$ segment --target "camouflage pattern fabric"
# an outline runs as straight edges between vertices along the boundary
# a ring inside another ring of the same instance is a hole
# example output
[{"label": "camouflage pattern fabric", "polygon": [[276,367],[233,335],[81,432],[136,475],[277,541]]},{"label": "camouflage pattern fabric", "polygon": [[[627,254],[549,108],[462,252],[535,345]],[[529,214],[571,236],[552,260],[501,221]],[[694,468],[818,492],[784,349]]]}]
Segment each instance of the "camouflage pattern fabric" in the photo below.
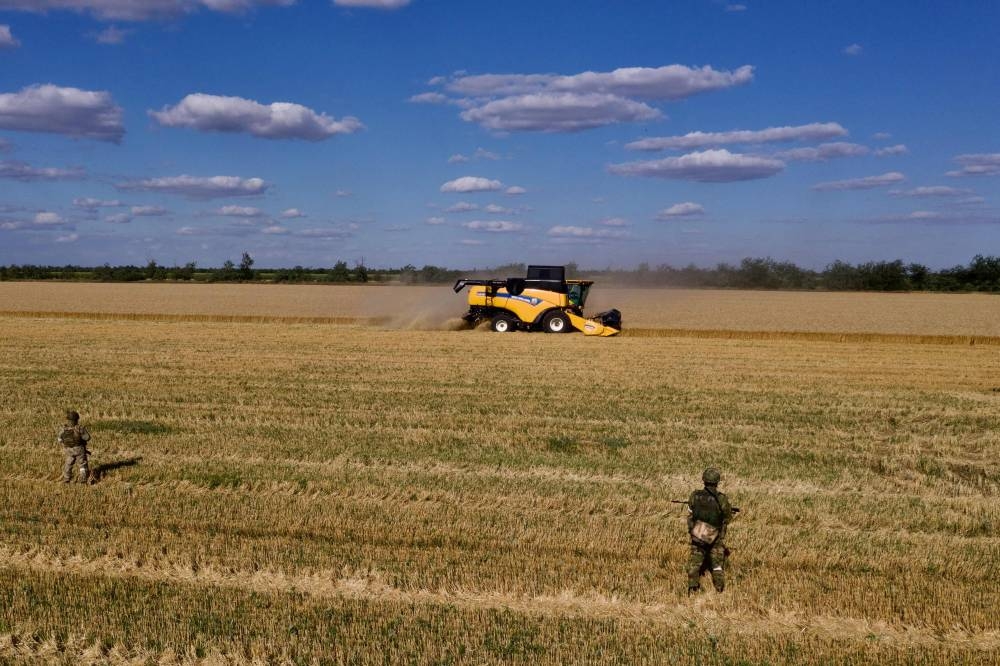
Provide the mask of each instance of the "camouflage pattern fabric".
[{"label": "camouflage pattern fabric", "polygon": [[65,463],[63,469],[63,481],[67,483],[72,482],[72,475],[74,467],[79,466],[79,482],[86,483],[89,478],[89,463],[87,451],[85,446],[64,447],[65,457]]},{"label": "camouflage pattern fabric", "polygon": [[720,492],[713,486],[707,488],[691,492],[688,504],[689,508],[688,527],[690,533],[696,521],[704,521],[719,529],[719,536],[711,546],[702,546],[692,541],[690,554],[687,566],[689,592],[700,589],[700,579],[702,574],[706,569],[710,572],[715,589],[719,592],[723,592],[725,585],[724,571],[727,552],[724,542],[727,527],[733,516],[732,507],[726,495]]},{"label": "camouflage pattern fabric", "polygon": [[725,563],[725,545],[718,539],[711,548],[704,548],[695,544],[691,544],[691,549],[687,567],[689,592],[700,589],[700,578],[702,573],[706,568],[710,572],[713,585],[718,592],[723,592],[725,585],[724,567]]},{"label": "camouflage pattern fabric", "polygon": [[79,474],[78,481],[82,483],[88,482],[90,477],[89,462],[89,457],[86,444],[91,438],[89,432],[82,426],[68,423],[60,429],[57,441],[64,446],[65,461],[63,468],[63,481],[69,484],[73,479],[73,467],[79,467]]}]

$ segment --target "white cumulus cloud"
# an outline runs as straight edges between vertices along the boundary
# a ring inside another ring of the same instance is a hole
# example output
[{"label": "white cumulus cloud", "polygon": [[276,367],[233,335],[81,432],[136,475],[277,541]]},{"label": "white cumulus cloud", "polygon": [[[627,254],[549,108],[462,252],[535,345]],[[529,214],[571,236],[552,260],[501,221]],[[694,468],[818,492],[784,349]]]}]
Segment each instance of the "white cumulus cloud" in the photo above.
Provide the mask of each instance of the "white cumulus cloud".
[{"label": "white cumulus cloud", "polygon": [[478,147],[472,156],[476,159],[483,159],[493,161],[500,160],[501,156],[498,154],[485,149],[481,147]]},{"label": "white cumulus cloud", "polygon": [[655,151],[660,150],[688,150],[712,146],[740,144],[757,144],[777,142],[806,141],[820,141],[848,135],[848,131],[835,121],[794,126],[771,127],[761,130],[736,130],[721,132],[704,132],[698,131],[679,136],[661,137],[652,137],[628,143],[625,147],[631,150]]},{"label": "white cumulus cloud", "polygon": [[214,211],[215,215],[230,217],[250,218],[263,216],[265,214],[259,208],[234,205],[227,205],[219,208]]},{"label": "white cumulus cloud", "polygon": [[131,206],[130,211],[131,215],[139,217],[140,216],[163,216],[168,214],[170,212],[165,208],[160,206],[148,205],[143,205],[139,206]]},{"label": "white cumulus cloud", "polygon": [[466,202],[459,202],[445,209],[445,212],[450,213],[460,213],[474,211],[478,210],[480,208],[477,204]]},{"label": "white cumulus cloud", "polygon": [[597,93],[545,92],[515,96],[487,102],[483,105],[465,110],[460,115],[463,120],[477,123],[489,129],[507,131],[573,132],[619,123],[651,120],[663,116],[660,111],[641,102],[610,94]]},{"label": "white cumulus cloud", "polygon": [[20,47],[20,41],[14,37],[9,26],[5,24],[0,24],[0,49],[5,49]]},{"label": "white cumulus cloud", "polygon": [[126,190],[159,192],[180,195],[196,199],[207,199],[234,196],[253,196],[263,194],[270,186],[259,178],[246,179],[234,176],[199,177],[187,175],[172,176],[120,183],[115,186],[119,189]]},{"label": "white cumulus cloud", "polygon": [[894,145],[876,149],[875,155],[880,157],[891,156],[904,155],[909,153],[907,146],[903,144]]},{"label": "white cumulus cloud", "polygon": [[481,177],[465,176],[444,183],[440,188],[440,192],[466,193],[490,191],[496,191],[501,189],[504,185],[499,181]]},{"label": "white cumulus cloud", "polygon": [[41,13],[58,10],[68,10],[80,13],[88,13],[102,20],[139,21],[169,19],[192,13],[202,9],[233,14],[243,13],[258,6],[289,6],[295,4],[296,0],[0,0],[0,9],[20,10]]},{"label": "white cumulus cloud", "polygon": [[500,233],[511,233],[520,231],[524,228],[522,224],[509,221],[497,220],[475,220],[463,223],[462,226],[470,230],[479,232]]},{"label": "white cumulus cloud", "polygon": [[63,217],[54,212],[44,211],[36,214],[33,219],[33,223],[40,226],[59,225],[64,223]]},{"label": "white cumulus cloud", "polygon": [[973,190],[962,188],[956,188],[948,186],[921,186],[908,190],[890,190],[889,194],[896,197],[909,197],[918,198],[941,197],[960,197],[971,194]]},{"label": "white cumulus cloud", "polygon": [[277,102],[267,105],[243,98],[195,93],[188,95],[173,107],[165,107],[160,111],[148,111],[149,115],[162,126],[191,128],[206,131],[247,133],[260,138],[277,139],[300,139],[310,141],[320,141],[339,134],[351,134],[364,128],[358,118],[348,117],[338,120],[295,103]]},{"label": "white cumulus cloud", "polygon": [[618,240],[630,237],[629,231],[621,229],[615,229],[611,228],[599,229],[590,227],[572,226],[554,226],[549,229],[548,234],[551,237],[556,238],[595,241],[608,240]]},{"label": "white cumulus cloud", "polygon": [[727,88],[748,83],[753,80],[753,67],[748,65],[732,71],[718,71],[709,66],[695,67],[674,64],[654,68],[644,67],[619,68],[608,72],[588,71],[573,75],[535,74],[478,75],[460,76],[450,79],[445,85],[450,91],[475,97],[550,92],[599,93],[638,98],[675,100],[685,98],[698,93]]},{"label": "white cumulus cloud", "polygon": [[517,196],[525,194],[528,191],[524,188],[519,186],[510,186],[505,190],[505,194],[509,196]]},{"label": "white cumulus cloud", "polygon": [[73,243],[79,240],[79,234],[75,233],[70,233],[63,235],[56,237],[55,242],[60,243]]},{"label": "white cumulus cloud", "polygon": [[64,134],[68,136],[115,142],[120,142],[125,132],[122,109],[116,105],[110,93],[103,91],[88,91],[70,87],[61,87],[51,84],[40,84],[26,87],[16,93],[0,93],[0,129]]},{"label": "white cumulus cloud", "polygon": [[700,204],[692,202],[683,202],[671,206],[660,211],[657,215],[657,219],[670,219],[680,217],[687,217],[703,215],[705,211],[704,207]]},{"label": "white cumulus cloud", "polygon": [[73,201],[73,205],[77,207],[89,210],[94,210],[107,207],[120,207],[126,205],[118,200],[102,200],[88,197],[86,198],[75,198]]},{"label": "white cumulus cloud", "polygon": [[811,189],[819,191],[835,191],[872,189],[890,185],[904,181],[905,177],[902,173],[896,172],[888,172],[880,175],[859,178],[825,182],[814,185]]},{"label": "white cumulus cloud", "polygon": [[401,8],[410,4],[411,0],[333,0],[334,4],[338,6],[357,8],[371,8],[388,10]]},{"label": "white cumulus cloud", "polygon": [[100,44],[107,45],[118,45],[123,43],[127,35],[133,31],[119,28],[117,26],[111,25],[93,36],[95,41]]},{"label": "white cumulus cloud", "polygon": [[426,93],[409,98],[414,102],[453,103],[466,109],[459,115],[463,119],[497,131],[574,132],[624,122],[640,122],[663,118],[663,112],[639,100],[678,100],[700,93],[745,84],[753,80],[753,67],[748,65],[732,71],[718,71],[709,66],[695,67],[674,64],[660,67],[628,67],[605,72],[589,71],[571,75],[545,74],[487,74],[475,75],[457,74],[451,77],[436,77],[429,82],[461,97],[450,98],[441,93]]},{"label": "white cumulus cloud", "polygon": [[863,47],[859,44],[853,43],[843,49],[843,54],[851,56],[859,56],[863,51]]},{"label": "white cumulus cloud", "polygon": [[104,218],[104,222],[112,224],[128,224],[132,222],[132,218],[129,214],[123,213],[118,213]]},{"label": "white cumulus cloud", "polygon": [[445,218],[437,216],[433,216],[425,219],[425,224],[434,226],[438,225],[442,225],[446,222]]},{"label": "white cumulus cloud", "polygon": [[78,180],[85,178],[86,172],[80,168],[65,169],[48,167],[34,167],[26,163],[18,161],[0,160],[0,179],[5,178],[24,182],[39,181]]},{"label": "white cumulus cloud", "polygon": [[867,155],[870,151],[868,147],[858,144],[846,142],[831,142],[818,145],[820,146],[798,148],[779,152],[775,154],[777,158],[790,161],[805,161],[816,162],[839,158],[854,157]]},{"label": "white cumulus cloud", "polygon": [[607,169],[610,173],[627,176],[640,176],[687,180],[702,182],[730,182],[757,179],[773,176],[784,169],[785,163],[776,159],[765,157],[731,153],[724,149],[689,153],[679,157],[670,157],[657,160],[641,161],[610,165]]},{"label": "white cumulus cloud", "polygon": [[427,92],[411,96],[408,101],[412,103],[425,104],[444,104],[450,101],[446,95],[438,92]]},{"label": "white cumulus cloud", "polygon": [[280,217],[284,219],[292,219],[306,217],[306,216],[303,212],[296,208],[289,208],[281,212]]},{"label": "white cumulus cloud", "polygon": [[1000,174],[1000,153],[981,153],[979,154],[965,154],[959,155],[952,159],[962,167],[960,170],[947,172],[946,175],[955,177],[960,176],[995,175]]},{"label": "white cumulus cloud", "polygon": [[261,233],[271,235],[284,235],[289,233],[288,229],[279,225],[272,225],[261,229]]}]

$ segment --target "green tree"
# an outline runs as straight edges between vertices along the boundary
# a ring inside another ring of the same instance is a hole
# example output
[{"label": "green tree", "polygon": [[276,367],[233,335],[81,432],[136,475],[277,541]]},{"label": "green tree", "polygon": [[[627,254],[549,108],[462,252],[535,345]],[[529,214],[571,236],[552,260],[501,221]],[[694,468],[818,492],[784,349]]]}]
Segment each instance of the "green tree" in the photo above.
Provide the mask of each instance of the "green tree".
[{"label": "green tree", "polygon": [[351,277],[347,263],[341,259],[335,263],[328,273],[330,281],[337,282],[349,282]]},{"label": "green tree", "polygon": [[239,267],[239,276],[241,280],[249,281],[254,279],[254,274],[252,268],[254,260],[248,252],[243,251],[241,261]]},{"label": "green tree", "polygon": [[221,268],[217,273],[218,279],[224,281],[234,280],[236,275],[235,264],[230,260],[226,260]]}]

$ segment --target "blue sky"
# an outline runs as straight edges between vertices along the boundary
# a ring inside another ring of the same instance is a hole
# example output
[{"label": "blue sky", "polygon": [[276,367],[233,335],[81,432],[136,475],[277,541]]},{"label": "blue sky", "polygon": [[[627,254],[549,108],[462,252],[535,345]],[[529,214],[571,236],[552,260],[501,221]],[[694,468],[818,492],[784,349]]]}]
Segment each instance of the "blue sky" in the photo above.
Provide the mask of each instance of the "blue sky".
[{"label": "blue sky", "polygon": [[1000,41],[997,3],[623,1],[257,0],[0,0],[0,264],[187,263],[210,267],[249,251],[260,266],[329,265],[340,259],[377,267],[434,264],[466,268],[521,262],[633,267],[640,262],[706,265],[766,255],[818,268],[835,259],[862,261],[900,258],[944,268],[980,254],[1000,254]]}]

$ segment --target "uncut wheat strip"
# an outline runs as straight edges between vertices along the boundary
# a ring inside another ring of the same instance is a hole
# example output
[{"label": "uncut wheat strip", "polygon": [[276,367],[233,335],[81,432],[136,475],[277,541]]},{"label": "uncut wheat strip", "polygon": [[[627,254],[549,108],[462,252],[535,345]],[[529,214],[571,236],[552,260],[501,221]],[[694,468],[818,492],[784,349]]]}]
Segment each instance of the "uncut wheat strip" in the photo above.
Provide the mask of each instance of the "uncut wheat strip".
[{"label": "uncut wheat strip", "polygon": [[681,623],[702,626],[709,630],[752,635],[781,633],[806,634],[829,639],[866,641],[874,638],[884,643],[905,647],[955,647],[986,651],[1000,649],[1000,631],[970,632],[957,628],[945,633],[930,627],[889,623],[858,618],[763,610],[758,615],[749,617],[745,611],[731,612],[723,600],[705,596],[681,604],[639,603],[594,592],[581,593],[568,589],[553,595],[517,595],[505,591],[455,590],[401,590],[384,583],[376,571],[317,571],[310,574],[289,575],[279,571],[222,571],[207,567],[196,570],[181,566],[162,569],[106,557],[92,559],[55,557],[39,549],[28,552],[17,552],[0,545],[0,562],[9,567],[65,575],[97,576],[206,587],[220,587],[278,594],[300,593],[319,598],[345,598],[374,602],[391,602],[476,609],[506,610],[523,614],[618,620],[677,625]]},{"label": "uncut wheat strip", "polygon": [[702,329],[654,328],[623,329],[623,337],[638,338],[672,337],[741,340],[791,340],[817,342],[856,343],[927,344],[932,345],[1000,345],[1000,336],[976,335],[933,335],[867,332],[754,330]]},{"label": "uncut wheat strip", "polygon": [[[625,328],[620,335],[626,338],[682,338],[740,340],[792,340],[806,342],[863,343],[929,345],[1000,346],[1000,336],[978,335],[881,333],[873,332],[803,331],[766,330],[656,328]],[[107,321],[190,322],[263,324],[264,323],[384,326],[393,322],[392,318],[383,316],[310,316],[144,313],[0,310],[0,317],[24,319],[65,319]],[[456,327],[448,325],[444,330]]]},{"label": "uncut wheat strip", "polygon": [[80,312],[62,311],[28,311],[0,310],[0,317],[24,319],[62,319],[108,321],[171,322],[247,323],[323,324],[344,325],[379,325],[389,321],[384,317],[317,316],[247,315],[152,313]]}]

